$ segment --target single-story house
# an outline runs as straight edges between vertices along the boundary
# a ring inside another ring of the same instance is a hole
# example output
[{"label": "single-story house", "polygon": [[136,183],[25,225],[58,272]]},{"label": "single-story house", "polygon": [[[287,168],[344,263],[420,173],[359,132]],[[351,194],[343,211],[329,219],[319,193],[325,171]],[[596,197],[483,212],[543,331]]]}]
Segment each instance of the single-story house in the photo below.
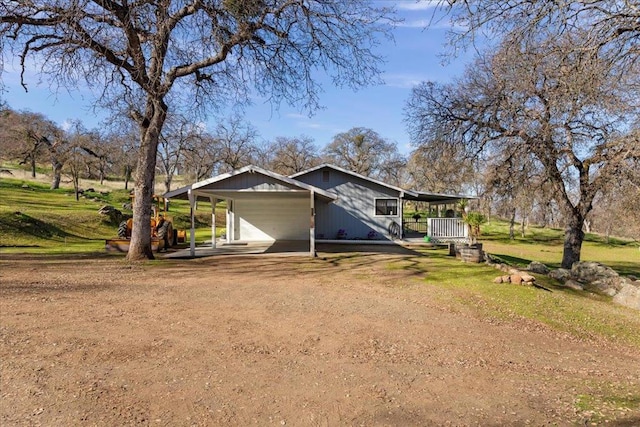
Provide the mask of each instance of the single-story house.
[{"label": "single-story house", "polygon": [[[195,250],[193,214],[197,200],[209,200],[212,207],[212,236],[216,236],[213,215],[218,201],[226,201],[226,243],[259,241],[296,240],[308,241],[310,253],[315,254],[315,241],[391,241],[404,238],[403,209],[404,201],[418,201],[431,203],[452,204],[467,197],[459,195],[446,195],[407,190],[328,164],[324,164],[305,171],[286,176],[251,165],[192,184],[169,192],[164,195],[165,199],[178,198],[189,199],[192,210],[191,251]],[[466,237],[466,229],[457,218],[455,225],[447,224],[441,237],[459,238]],[[216,246],[214,237],[211,245]]]}]

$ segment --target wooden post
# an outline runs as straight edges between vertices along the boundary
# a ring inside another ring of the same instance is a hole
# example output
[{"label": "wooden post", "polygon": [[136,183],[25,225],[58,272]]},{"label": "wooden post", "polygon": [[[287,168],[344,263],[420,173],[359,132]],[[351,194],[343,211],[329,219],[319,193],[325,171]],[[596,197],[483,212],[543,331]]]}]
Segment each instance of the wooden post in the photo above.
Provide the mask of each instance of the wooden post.
[{"label": "wooden post", "polygon": [[404,193],[400,194],[400,197],[398,205],[398,214],[400,218],[400,240],[404,240],[404,201],[403,196],[404,198]]},{"label": "wooden post", "polygon": [[231,201],[228,199],[226,199],[226,208],[225,212],[226,216],[225,220],[226,228],[225,238],[227,244],[230,243],[230,207]]},{"label": "wooden post", "polygon": [[313,190],[311,190],[310,193],[310,251],[310,256],[315,258],[315,195]]},{"label": "wooden post", "polygon": [[232,199],[227,199],[227,243],[231,243],[235,238],[235,231],[234,229],[235,225],[234,202]]},{"label": "wooden post", "polygon": [[215,212],[218,199],[214,197],[210,197],[210,198],[212,209],[211,222],[212,220],[211,227],[211,231],[212,235],[211,246],[214,250],[216,247],[216,221]]},{"label": "wooden post", "polygon": [[195,202],[196,198],[191,189],[188,190],[188,195],[190,207],[190,216],[191,220],[190,233],[190,256],[195,257]]}]

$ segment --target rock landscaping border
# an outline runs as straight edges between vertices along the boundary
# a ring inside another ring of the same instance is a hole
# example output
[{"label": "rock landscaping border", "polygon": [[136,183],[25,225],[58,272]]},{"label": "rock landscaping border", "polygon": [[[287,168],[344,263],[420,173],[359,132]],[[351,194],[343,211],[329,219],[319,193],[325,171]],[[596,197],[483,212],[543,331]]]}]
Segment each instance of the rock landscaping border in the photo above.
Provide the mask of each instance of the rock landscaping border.
[{"label": "rock landscaping border", "polygon": [[[562,286],[577,291],[591,292],[611,297],[614,303],[635,309],[640,311],[640,281],[634,276],[621,276],[611,268],[599,262],[587,261],[579,261],[573,264],[571,270],[559,268],[551,270],[545,265],[534,260],[527,266],[527,272],[545,275],[555,280]],[[495,278],[493,282],[497,284],[510,283],[521,285],[530,285],[541,287],[535,283],[535,277],[510,266],[497,258],[485,253],[486,264],[491,265],[507,274]]]}]

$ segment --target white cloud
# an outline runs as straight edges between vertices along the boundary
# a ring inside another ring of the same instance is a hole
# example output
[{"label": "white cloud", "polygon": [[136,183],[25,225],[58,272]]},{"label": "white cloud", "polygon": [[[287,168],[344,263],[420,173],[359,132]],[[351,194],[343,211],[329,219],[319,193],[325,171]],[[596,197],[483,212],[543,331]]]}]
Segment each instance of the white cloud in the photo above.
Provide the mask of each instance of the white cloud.
[{"label": "white cloud", "polygon": [[430,10],[438,6],[439,0],[412,0],[414,1],[409,0],[397,1],[396,4],[397,8],[401,10],[414,11],[419,11]]},{"label": "white cloud", "polygon": [[437,30],[448,30],[450,29],[458,31],[462,31],[468,29],[460,24],[455,23],[449,19],[439,18],[440,19],[432,18],[426,18],[424,19],[406,20],[398,23],[396,27],[405,28],[413,28]]},{"label": "white cloud", "polygon": [[319,123],[310,122],[308,123],[299,123],[300,126],[305,128],[314,129],[322,129],[323,127],[324,126]]},{"label": "white cloud", "polygon": [[425,29],[432,21],[429,19],[421,19],[417,20],[403,21],[397,24],[398,27],[409,28],[416,28]]},{"label": "white cloud", "polygon": [[425,75],[415,74],[385,74],[383,78],[386,86],[391,87],[405,89],[410,89],[422,82],[430,79],[431,78]]},{"label": "white cloud", "polygon": [[296,113],[288,113],[284,116],[291,119],[303,120],[307,120],[308,118],[308,116],[302,114]]},{"label": "white cloud", "polygon": [[296,126],[299,128],[307,129],[322,130],[326,130],[330,128],[327,125],[314,121],[308,116],[303,114],[295,113],[286,113],[285,117],[294,121]]}]

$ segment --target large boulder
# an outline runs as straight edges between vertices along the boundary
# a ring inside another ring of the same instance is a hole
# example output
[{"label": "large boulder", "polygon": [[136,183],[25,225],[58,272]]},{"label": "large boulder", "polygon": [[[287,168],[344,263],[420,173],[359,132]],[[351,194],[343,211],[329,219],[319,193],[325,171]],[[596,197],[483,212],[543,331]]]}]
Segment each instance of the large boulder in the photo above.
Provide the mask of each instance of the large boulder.
[{"label": "large boulder", "polygon": [[560,282],[565,282],[571,278],[571,271],[566,269],[561,268],[557,268],[559,269],[551,270],[548,274],[548,276]]},{"label": "large boulder", "polygon": [[592,282],[587,282],[585,287],[596,292],[601,293],[605,295],[612,296],[616,295],[622,288],[624,279],[619,276],[614,277],[606,278],[596,280]]},{"label": "large boulder", "polygon": [[535,261],[533,261],[528,265],[527,270],[533,272],[533,273],[542,274],[546,275],[549,274],[550,270],[545,264]]},{"label": "large boulder", "polygon": [[510,275],[510,282],[514,284],[522,284],[523,281],[521,275],[517,274],[514,274]]},{"label": "large boulder", "polygon": [[583,285],[580,283],[572,279],[569,279],[564,282],[563,286],[577,291],[583,291],[584,289]]},{"label": "large boulder", "polygon": [[571,271],[571,275],[576,279],[583,282],[591,283],[600,280],[604,280],[618,277],[619,275],[614,270],[609,267],[597,262],[585,261],[578,261],[573,264]]},{"label": "large boulder", "polygon": [[531,275],[517,271],[509,275],[499,276],[494,279],[493,283],[499,284],[504,283],[509,283],[521,285],[531,285],[535,284],[535,277]]},{"label": "large boulder", "polygon": [[585,288],[605,295],[612,296],[616,295],[622,288],[622,282],[624,279],[619,276],[618,273],[609,267],[597,262],[580,261],[573,264],[571,274],[573,278],[585,284]]},{"label": "large boulder", "polygon": [[613,297],[613,302],[621,305],[640,310],[640,285],[633,281],[625,279],[623,279],[620,291]]},{"label": "large boulder", "polygon": [[523,282],[528,284],[532,283],[536,281],[536,278],[533,276],[529,274],[525,273],[522,273],[520,274]]}]

